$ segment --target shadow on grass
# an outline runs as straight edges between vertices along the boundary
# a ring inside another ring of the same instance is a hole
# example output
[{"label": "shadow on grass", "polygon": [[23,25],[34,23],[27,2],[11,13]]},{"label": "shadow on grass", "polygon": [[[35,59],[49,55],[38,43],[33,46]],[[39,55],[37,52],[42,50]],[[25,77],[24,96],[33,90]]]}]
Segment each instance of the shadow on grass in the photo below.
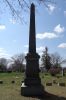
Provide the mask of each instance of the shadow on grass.
[{"label": "shadow on grass", "polygon": [[30,96],[30,97],[39,99],[40,100],[66,100],[66,98],[64,97],[60,97],[56,95],[51,94],[47,92],[44,92],[44,94],[40,96]]},{"label": "shadow on grass", "polygon": [[66,100],[66,98],[57,96],[58,95],[54,95],[47,92],[45,92],[44,95],[36,97],[41,100]]}]

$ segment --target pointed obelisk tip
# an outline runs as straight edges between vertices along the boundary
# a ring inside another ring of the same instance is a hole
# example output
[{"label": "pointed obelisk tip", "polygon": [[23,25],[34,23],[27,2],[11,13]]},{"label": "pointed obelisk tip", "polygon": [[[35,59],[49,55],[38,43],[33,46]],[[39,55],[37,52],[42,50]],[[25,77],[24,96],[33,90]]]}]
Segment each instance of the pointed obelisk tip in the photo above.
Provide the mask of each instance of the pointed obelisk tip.
[{"label": "pointed obelisk tip", "polygon": [[31,7],[35,7],[34,2],[33,4],[32,2]]}]

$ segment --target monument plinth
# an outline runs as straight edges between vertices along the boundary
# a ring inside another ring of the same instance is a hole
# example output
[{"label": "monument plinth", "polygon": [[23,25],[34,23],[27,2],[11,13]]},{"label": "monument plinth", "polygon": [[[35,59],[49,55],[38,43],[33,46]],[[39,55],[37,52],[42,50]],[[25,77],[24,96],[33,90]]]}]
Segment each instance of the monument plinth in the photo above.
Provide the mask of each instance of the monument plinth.
[{"label": "monument plinth", "polygon": [[39,60],[40,56],[36,53],[36,39],[35,24],[35,7],[33,3],[31,4],[30,15],[30,23],[29,38],[29,51],[26,57],[25,56],[26,60],[26,67],[25,76],[24,83],[22,83],[21,90],[21,94],[23,95],[27,95],[27,96],[31,95],[35,96],[33,95],[41,95],[43,92],[43,86],[41,84],[41,80],[39,76]]}]

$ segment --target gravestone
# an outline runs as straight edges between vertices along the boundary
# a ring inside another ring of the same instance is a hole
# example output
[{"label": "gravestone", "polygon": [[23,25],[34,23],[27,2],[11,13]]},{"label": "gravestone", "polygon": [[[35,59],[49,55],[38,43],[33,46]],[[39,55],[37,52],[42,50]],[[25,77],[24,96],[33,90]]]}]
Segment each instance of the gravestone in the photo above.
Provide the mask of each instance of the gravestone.
[{"label": "gravestone", "polygon": [[39,76],[39,60],[40,56],[36,53],[36,38],[35,23],[35,7],[33,3],[31,4],[30,13],[30,23],[29,38],[29,51],[26,57],[25,56],[26,60],[26,66],[25,77],[24,81],[21,86],[21,95],[23,95],[27,96],[25,95],[29,96],[33,95],[34,96],[38,95],[42,95],[44,91],[44,87],[42,86],[40,77]]},{"label": "gravestone", "polygon": [[3,82],[4,81],[0,80],[0,84],[3,84]]},{"label": "gravestone", "polygon": [[62,68],[62,77],[65,76],[64,72],[64,68]]},{"label": "gravestone", "polygon": [[47,82],[46,85],[47,86],[52,86],[52,83],[51,82]]},{"label": "gravestone", "polygon": [[64,86],[65,88],[65,83],[63,82],[59,83],[58,82],[58,86]]}]

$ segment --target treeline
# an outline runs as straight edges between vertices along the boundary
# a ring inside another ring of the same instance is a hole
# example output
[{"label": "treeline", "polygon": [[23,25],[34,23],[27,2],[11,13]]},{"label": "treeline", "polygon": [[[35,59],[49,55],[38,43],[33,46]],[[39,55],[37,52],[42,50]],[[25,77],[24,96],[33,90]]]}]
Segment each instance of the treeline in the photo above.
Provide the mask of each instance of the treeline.
[{"label": "treeline", "polygon": [[18,72],[24,72],[25,70],[25,63],[24,65],[25,55],[23,54],[16,54],[18,55],[13,55],[15,56],[11,57],[11,59],[0,58],[0,72],[13,72],[11,71],[15,72],[17,71]]},{"label": "treeline", "polygon": [[[41,62],[40,71],[44,72],[43,71],[51,72],[53,74],[55,73],[53,72],[58,73],[62,68],[62,66],[61,65],[66,62],[66,60],[61,57],[57,52],[52,54],[48,53],[48,49],[47,46],[43,52],[43,53],[41,57]],[[25,55],[23,54],[18,54],[14,55],[13,57],[11,57],[10,61],[9,59],[1,58],[0,59],[0,72],[17,72],[15,71],[20,72],[24,72],[26,68],[25,66],[26,62],[25,59]]]}]

